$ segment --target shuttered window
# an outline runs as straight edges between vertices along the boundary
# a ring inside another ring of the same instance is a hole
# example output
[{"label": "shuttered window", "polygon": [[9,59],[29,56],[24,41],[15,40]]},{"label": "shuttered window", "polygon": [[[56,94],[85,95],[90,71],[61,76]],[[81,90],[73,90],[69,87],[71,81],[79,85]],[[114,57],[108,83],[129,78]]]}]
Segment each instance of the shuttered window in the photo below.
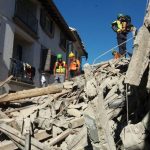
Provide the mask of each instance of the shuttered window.
[{"label": "shuttered window", "polygon": [[67,43],[67,41],[63,33],[61,31],[60,36],[60,47],[64,50],[66,51]]},{"label": "shuttered window", "polygon": [[54,24],[53,20],[52,20],[47,12],[43,9],[41,9],[40,19],[40,23],[42,28],[44,31],[44,33],[45,31],[47,35],[52,38],[53,36],[54,38]]}]

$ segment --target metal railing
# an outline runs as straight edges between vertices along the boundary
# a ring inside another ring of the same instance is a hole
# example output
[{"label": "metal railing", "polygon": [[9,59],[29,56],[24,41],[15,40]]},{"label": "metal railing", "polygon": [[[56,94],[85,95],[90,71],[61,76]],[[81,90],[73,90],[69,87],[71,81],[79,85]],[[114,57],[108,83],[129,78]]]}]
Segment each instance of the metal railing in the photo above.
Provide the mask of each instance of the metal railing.
[{"label": "metal railing", "polygon": [[25,5],[24,5],[23,1],[19,0],[16,0],[15,12],[14,16],[18,18],[35,33],[37,34],[38,26],[38,19],[30,12],[29,8]]},{"label": "metal railing", "polygon": [[27,83],[32,84],[33,84],[33,80],[35,75],[35,68],[28,64],[16,59],[12,58],[9,60],[11,60],[10,63],[10,68],[9,75],[13,75],[13,79],[16,80]]}]

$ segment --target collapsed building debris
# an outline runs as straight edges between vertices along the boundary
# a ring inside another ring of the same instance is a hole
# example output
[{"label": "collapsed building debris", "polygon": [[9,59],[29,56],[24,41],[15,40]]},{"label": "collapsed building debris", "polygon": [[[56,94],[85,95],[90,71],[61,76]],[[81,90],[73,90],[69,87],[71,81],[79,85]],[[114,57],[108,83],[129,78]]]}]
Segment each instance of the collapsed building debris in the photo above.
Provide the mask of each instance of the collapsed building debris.
[{"label": "collapsed building debris", "polygon": [[[147,139],[149,135],[146,131],[150,130],[147,124],[149,122],[148,118],[149,116],[147,111],[147,117],[143,118],[146,113],[141,109],[142,113],[139,118],[137,107],[141,96],[137,97],[137,88],[125,83],[126,75],[130,63],[130,59],[126,58],[122,58],[118,59],[113,59],[109,61],[94,65],[85,64],[84,69],[84,74],[75,78],[71,81],[67,81],[62,84],[52,85],[47,87],[21,91],[14,93],[1,95],[0,100],[1,109],[0,114],[0,127],[1,135],[0,149],[10,150],[21,149],[29,149],[46,150],[50,149],[71,150],[94,149],[94,150],[101,149],[115,150],[124,149],[141,149],[145,144],[145,138]],[[143,92],[141,92],[143,100],[144,99]],[[140,92],[140,84],[138,89]],[[143,119],[142,123],[140,119]]]},{"label": "collapsed building debris", "polygon": [[111,125],[113,118],[119,115],[120,111],[124,107],[125,99],[123,99],[124,95],[124,86],[125,72],[127,69],[129,63],[129,59],[123,58],[119,60],[113,60],[93,66],[86,64],[85,67],[85,74],[74,78],[73,81],[67,81],[63,84],[53,85],[43,88],[22,91],[8,94],[0,99],[1,108],[0,131],[2,132],[1,137],[4,137],[0,144],[0,149],[24,149],[24,147],[34,149],[54,149],[71,150],[82,149],[86,147],[101,148],[109,149],[109,147],[116,149],[114,138],[115,131]]}]

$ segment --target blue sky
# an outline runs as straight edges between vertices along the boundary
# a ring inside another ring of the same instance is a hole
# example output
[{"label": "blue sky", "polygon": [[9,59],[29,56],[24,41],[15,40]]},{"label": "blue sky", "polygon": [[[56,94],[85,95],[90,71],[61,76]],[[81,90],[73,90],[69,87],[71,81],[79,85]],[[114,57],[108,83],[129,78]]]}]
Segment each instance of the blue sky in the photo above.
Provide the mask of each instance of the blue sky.
[{"label": "blue sky", "polygon": [[[139,30],[139,28],[143,23],[143,19],[145,14],[146,4],[147,0],[54,0],[55,3],[61,13],[69,26],[76,28],[82,40],[89,55],[88,62],[89,63],[91,64],[96,57],[101,54],[108,50],[117,45],[116,36],[116,34],[112,31],[111,26],[111,22],[113,22],[116,18],[117,13],[121,13],[129,15],[132,17],[132,22]],[[96,62],[98,62],[110,59],[111,58],[112,58],[111,52],[101,58]],[[128,51],[132,52],[132,42],[131,40],[128,44]],[[129,37],[131,37],[131,34],[129,34]]]}]

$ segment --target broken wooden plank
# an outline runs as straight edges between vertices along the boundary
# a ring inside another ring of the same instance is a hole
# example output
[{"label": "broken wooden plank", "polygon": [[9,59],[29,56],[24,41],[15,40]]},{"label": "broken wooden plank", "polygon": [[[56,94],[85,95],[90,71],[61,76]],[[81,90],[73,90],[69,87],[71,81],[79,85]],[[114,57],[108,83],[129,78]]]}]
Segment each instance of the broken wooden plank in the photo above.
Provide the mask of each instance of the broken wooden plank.
[{"label": "broken wooden plank", "polygon": [[6,109],[5,114],[13,113],[12,112],[20,111],[24,109],[27,109],[34,106],[34,105],[38,105],[36,104],[30,104],[32,105],[22,107],[9,110],[7,110]]},{"label": "broken wooden plank", "polygon": [[0,87],[2,87],[4,84],[9,82],[13,77],[13,75],[12,75],[7,78],[7,79],[0,83]]},{"label": "broken wooden plank", "polygon": [[68,135],[73,133],[73,130],[69,129],[66,130],[55,138],[50,141],[49,145],[52,146],[59,142],[68,136]]},{"label": "broken wooden plank", "polygon": [[[97,128],[98,128],[98,131],[100,142],[101,140],[100,144],[102,148],[103,149],[112,150],[110,149],[115,150],[116,150],[116,148],[114,140],[112,135],[110,131],[109,120],[108,121],[107,111],[105,109],[103,98],[103,93],[99,93],[98,97],[95,100],[94,106],[93,108],[95,113],[95,116],[96,120],[95,120]],[[94,109],[95,106],[96,109]],[[103,91],[102,89],[101,91]]]},{"label": "broken wooden plank", "polygon": [[71,142],[66,144],[68,144],[68,148],[67,146],[68,150],[76,150],[83,149],[88,145],[87,138],[87,129],[84,125],[84,127],[80,129],[80,130],[71,141]]},{"label": "broken wooden plank", "polygon": [[[34,135],[35,139],[37,139],[39,141],[45,140],[46,139],[52,137],[52,135],[46,132],[48,131],[44,130],[40,130]],[[0,149],[5,150],[14,150],[18,148],[12,141],[8,141],[4,142],[1,142],[0,147]]]},{"label": "broken wooden plank", "polygon": [[63,88],[63,85],[61,84],[57,84],[59,85],[52,85],[47,87],[41,88],[37,88],[29,90],[20,91],[15,93],[8,94],[8,95],[0,99],[0,103],[11,101],[13,101],[21,99],[29,98],[38,96],[42,95],[53,94],[61,92]]},{"label": "broken wooden plank", "polygon": [[25,120],[24,118],[23,132],[23,133],[25,137],[25,150],[30,150],[31,148],[31,142],[30,144],[31,138],[31,122],[29,117],[28,116]]},{"label": "broken wooden plank", "polygon": [[[0,131],[1,131],[8,136],[16,141],[19,141],[17,143],[21,144],[21,145],[25,146],[25,137],[24,136],[20,134],[20,132],[13,128],[5,124],[0,124]],[[46,145],[40,142],[34,138],[31,138],[31,143],[34,148],[38,148],[38,149],[42,150],[45,149],[43,148],[48,149]]]}]

